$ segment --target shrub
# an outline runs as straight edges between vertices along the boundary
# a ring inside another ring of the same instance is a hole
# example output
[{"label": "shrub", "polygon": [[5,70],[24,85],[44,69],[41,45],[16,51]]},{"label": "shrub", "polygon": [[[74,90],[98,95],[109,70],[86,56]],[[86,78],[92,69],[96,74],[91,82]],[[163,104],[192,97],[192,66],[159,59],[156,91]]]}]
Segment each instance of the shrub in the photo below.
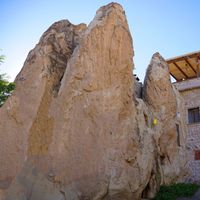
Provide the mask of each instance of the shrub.
[{"label": "shrub", "polygon": [[0,74],[0,108],[3,104],[12,93],[14,89],[15,85],[15,84],[11,82],[10,84],[4,77],[6,77],[2,74]]},{"label": "shrub", "polygon": [[[15,84],[12,82],[9,83],[6,77],[6,74],[0,74],[0,108],[3,104],[12,93],[15,87]],[[0,55],[0,64],[3,63],[5,57],[4,55]]]},{"label": "shrub", "polygon": [[161,186],[161,187],[159,191],[153,199],[154,200],[175,200],[180,197],[191,197],[200,187],[200,185],[195,184],[177,183],[178,184],[174,184],[167,186]]}]

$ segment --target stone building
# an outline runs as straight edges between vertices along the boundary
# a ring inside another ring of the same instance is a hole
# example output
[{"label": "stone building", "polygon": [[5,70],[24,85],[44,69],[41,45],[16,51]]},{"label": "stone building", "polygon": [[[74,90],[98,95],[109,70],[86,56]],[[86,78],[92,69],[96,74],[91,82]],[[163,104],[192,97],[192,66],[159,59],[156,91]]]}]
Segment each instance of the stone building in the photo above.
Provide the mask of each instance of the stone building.
[{"label": "stone building", "polygon": [[185,119],[187,127],[187,147],[189,151],[189,158],[188,167],[190,172],[190,176],[188,177],[187,181],[192,182],[196,182],[200,183],[200,51],[195,52],[177,57],[171,58],[166,60],[169,65],[169,71],[175,82],[173,84],[179,91],[185,102],[185,108],[186,114]]}]

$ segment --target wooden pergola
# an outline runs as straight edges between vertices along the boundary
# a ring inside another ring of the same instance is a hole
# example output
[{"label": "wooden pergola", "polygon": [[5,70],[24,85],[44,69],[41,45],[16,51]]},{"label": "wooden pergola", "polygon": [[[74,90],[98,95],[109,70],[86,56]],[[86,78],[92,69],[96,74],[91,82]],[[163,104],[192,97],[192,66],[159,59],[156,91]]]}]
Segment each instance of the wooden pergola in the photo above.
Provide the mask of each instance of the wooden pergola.
[{"label": "wooden pergola", "polygon": [[176,57],[168,59],[166,59],[167,64],[168,62],[170,74],[176,81],[181,81],[198,77],[200,77],[200,51],[196,51],[196,52],[191,53]]}]

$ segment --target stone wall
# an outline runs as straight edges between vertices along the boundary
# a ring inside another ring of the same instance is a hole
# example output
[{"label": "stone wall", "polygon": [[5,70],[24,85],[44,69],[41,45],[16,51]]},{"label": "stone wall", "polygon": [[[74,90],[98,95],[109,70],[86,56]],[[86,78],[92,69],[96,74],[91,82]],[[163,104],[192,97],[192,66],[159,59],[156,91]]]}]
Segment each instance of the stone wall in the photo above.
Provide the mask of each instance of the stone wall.
[{"label": "stone wall", "polygon": [[186,80],[184,81],[175,83],[176,87],[179,91],[191,90],[192,89],[199,88],[200,86],[200,78],[195,78],[193,79]]},{"label": "stone wall", "polygon": [[188,167],[190,170],[191,174],[187,179],[187,181],[192,182],[196,182],[200,183],[200,160],[196,160],[195,157],[195,152],[196,150],[200,150],[200,123],[196,124],[194,124],[188,125],[188,134],[187,143],[187,147],[189,150],[189,158]]},{"label": "stone wall", "polygon": [[185,121],[187,125],[187,141],[186,143],[189,154],[189,158],[188,165],[187,163],[190,172],[190,176],[188,177],[186,181],[191,182],[200,182],[200,160],[195,159],[195,153],[200,150],[200,123],[189,124],[188,121],[188,109],[193,108],[200,107],[200,87],[197,86],[200,85],[200,80],[198,77],[197,79],[193,79],[177,83],[174,84],[181,94],[184,99],[185,103]]}]

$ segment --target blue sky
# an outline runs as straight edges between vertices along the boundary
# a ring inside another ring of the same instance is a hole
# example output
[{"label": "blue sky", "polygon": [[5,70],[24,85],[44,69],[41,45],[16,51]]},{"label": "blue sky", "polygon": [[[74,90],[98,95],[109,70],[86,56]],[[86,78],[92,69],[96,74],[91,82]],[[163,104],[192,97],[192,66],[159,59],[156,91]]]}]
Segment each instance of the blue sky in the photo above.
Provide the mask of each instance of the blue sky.
[{"label": "blue sky", "polygon": [[[130,29],[132,35],[135,54],[134,58],[135,68],[134,72],[143,80],[146,69],[150,61],[152,54],[159,51],[164,58],[174,57],[189,52],[200,50],[200,0],[115,0],[122,5],[126,13]],[[13,80],[22,67],[28,53],[35,46],[43,32],[54,22],[63,19],[67,19],[75,24],[84,22],[88,24],[93,18],[98,8],[111,2],[107,0],[55,0],[0,0],[0,17],[1,21],[0,48],[2,50],[0,53],[6,55],[6,60],[0,67],[0,73],[6,72],[10,77],[10,80]]]}]

